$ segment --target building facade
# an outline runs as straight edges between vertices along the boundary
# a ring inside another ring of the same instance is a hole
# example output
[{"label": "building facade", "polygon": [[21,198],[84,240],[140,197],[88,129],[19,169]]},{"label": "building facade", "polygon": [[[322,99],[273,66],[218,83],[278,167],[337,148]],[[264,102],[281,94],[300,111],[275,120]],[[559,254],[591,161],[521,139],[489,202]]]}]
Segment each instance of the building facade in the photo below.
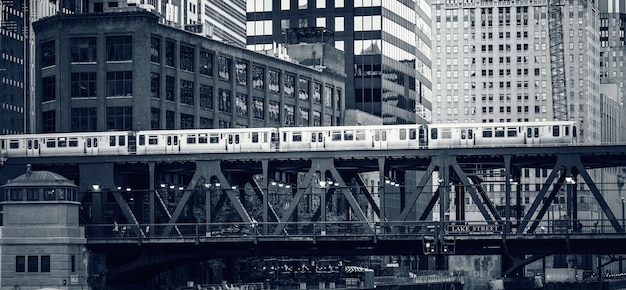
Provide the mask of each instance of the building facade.
[{"label": "building facade", "polygon": [[[513,4],[507,1],[445,1],[437,0],[433,2],[434,15],[434,33],[433,46],[434,50],[433,79],[435,95],[433,107],[434,115],[433,122],[438,123],[539,121],[554,119],[551,76],[548,1],[517,1]],[[598,9],[594,1],[578,0],[563,2],[561,23],[563,38],[566,78],[567,108],[569,119],[580,122],[580,141],[594,143],[600,140],[599,75],[599,45]]]},{"label": "building facade", "polygon": [[38,123],[37,132],[57,132],[248,127],[312,126],[341,124],[344,104],[345,76],[342,72],[323,70],[251,51],[158,23],[159,15],[140,9],[129,9],[134,11],[52,16],[34,23],[39,51],[35,70],[37,85],[36,95]]},{"label": "building facade", "polygon": [[345,71],[347,76],[346,85],[350,90],[346,92],[346,108],[360,110],[383,118],[383,124],[424,123],[430,122],[431,114],[431,96],[430,63],[431,51],[430,4],[424,0],[365,1],[323,0],[265,0],[263,1],[248,1],[247,10],[247,27],[246,31],[248,48],[252,50],[269,50],[276,44],[287,44],[301,41],[329,43],[344,51],[346,56]]}]

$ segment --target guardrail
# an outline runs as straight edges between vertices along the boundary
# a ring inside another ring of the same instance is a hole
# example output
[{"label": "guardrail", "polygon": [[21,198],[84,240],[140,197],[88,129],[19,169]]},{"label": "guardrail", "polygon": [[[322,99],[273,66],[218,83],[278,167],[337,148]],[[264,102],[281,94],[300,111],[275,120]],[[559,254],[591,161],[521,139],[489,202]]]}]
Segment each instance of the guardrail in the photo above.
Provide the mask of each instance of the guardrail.
[{"label": "guardrail", "polygon": [[155,224],[120,224],[116,226],[112,224],[93,224],[85,226],[85,235],[89,239],[143,240],[170,239],[191,240],[195,241],[221,239],[227,238],[234,239],[261,239],[265,238],[280,239],[311,239],[348,237],[356,239],[403,240],[421,240],[426,236],[453,237],[507,236],[511,237],[529,235],[560,235],[623,234],[615,231],[610,222],[606,220],[561,220],[539,221],[533,233],[529,232],[533,221],[529,222],[527,227],[519,234],[516,222],[496,221],[380,221],[374,222],[352,221],[322,222],[280,222],[196,223]]}]

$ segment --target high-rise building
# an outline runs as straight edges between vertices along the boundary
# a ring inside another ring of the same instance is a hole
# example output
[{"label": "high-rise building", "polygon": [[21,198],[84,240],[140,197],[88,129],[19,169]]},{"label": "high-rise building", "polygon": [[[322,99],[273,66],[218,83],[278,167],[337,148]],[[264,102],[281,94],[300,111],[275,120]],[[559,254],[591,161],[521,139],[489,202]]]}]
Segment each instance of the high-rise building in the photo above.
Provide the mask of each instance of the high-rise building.
[{"label": "high-rise building", "polygon": [[[434,92],[433,113],[433,122],[437,123],[538,121],[555,119],[552,92],[548,1],[488,1],[434,0],[433,5],[434,14],[433,41],[433,88]],[[580,122],[579,140],[585,142],[599,142],[600,138],[599,57],[599,45],[598,9],[594,1],[586,0],[563,0],[562,19],[557,20],[563,32],[563,42],[568,119]]]},{"label": "high-rise building", "polygon": [[0,3],[0,114],[0,134],[19,133],[26,131],[26,127],[27,101],[25,97],[26,83],[26,71],[24,68],[24,64],[27,57],[25,49],[25,41],[29,37],[24,34],[28,32],[27,1],[13,0],[15,1],[2,0]]},{"label": "high-rise building", "polygon": [[431,9],[427,0],[369,0],[365,1],[323,0],[265,0],[263,1],[248,1],[247,10],[247,40],[248,48],[254,50],[270,50],[277,44],[285,44],[303,42],[323,42],[331,44],[345,52],[346,87],[351,89],[346,91],[346,108],[360,110],[373,115],[380,116],[384,124],[421,123],[430,122],[431,115],[430,44],[431,29],[430,25]]}]

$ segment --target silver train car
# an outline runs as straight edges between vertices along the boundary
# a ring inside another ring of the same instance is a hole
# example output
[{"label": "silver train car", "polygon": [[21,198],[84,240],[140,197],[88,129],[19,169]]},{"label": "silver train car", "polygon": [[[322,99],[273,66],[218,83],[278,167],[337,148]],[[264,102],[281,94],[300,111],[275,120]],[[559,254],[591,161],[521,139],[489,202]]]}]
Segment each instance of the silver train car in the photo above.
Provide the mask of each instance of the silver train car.
[{"label": "silver train car", "polygon": [[0,136],[0,157],[5,158],[26,157],[124,155],[221,153],[260,152],[326,151],[349,150],[433,149],[442,148],[474,147],[557,146],[577,143],[577,130],[575,122],[562,121],[542,122],[446,124],[426,124],[358,126],[297,127],[273,128],[247,128],[131,131],[30,134]]}]

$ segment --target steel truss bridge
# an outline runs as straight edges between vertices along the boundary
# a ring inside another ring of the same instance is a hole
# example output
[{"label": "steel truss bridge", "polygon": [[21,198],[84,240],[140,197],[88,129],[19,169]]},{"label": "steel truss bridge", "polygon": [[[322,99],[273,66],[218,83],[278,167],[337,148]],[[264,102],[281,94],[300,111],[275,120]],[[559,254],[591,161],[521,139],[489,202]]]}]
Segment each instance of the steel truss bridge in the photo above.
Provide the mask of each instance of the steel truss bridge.
[{"label": "steel truss bridge", "polygon": [[[551,254],[621,254],[625,240],[623,199],[621,207],[622,219],[615,217],[620,205],[614,205],[624,184],[622,174],[599,181],[592,178],[595,169],[612,168],[619,173],[626,164],[626,145],[614,146],[522,147],[360,151],[355,150],[320,152],[93,156],[89,157],[47,157],[9,159],[0,170],[2,176],[13,178],[24,172],[28,163],[33,169],[53,171],[77,182],[82,209],[81,216],[90,250],[107,256],[107,279],[116,279],[150,269],[170,267],[177,262],[232,256],[432,255],[500,255],[510,261],[503,264],[503,274],[515,273],[524,265]],[[523,183],[523,172],[528,169],[545,172],[547,176],[531,191]],[[581,204],[580,183],[589,199]],[[495,197],[491,189],[494,183],[503,188]],[[468,219],[470,205],[479,218]],[[599,214],[588,215],[590,203]],[[118,222],[120,231],[112,231],[114,221]],[[530,193],[534,198],[528,201],[522,197]]]}]

